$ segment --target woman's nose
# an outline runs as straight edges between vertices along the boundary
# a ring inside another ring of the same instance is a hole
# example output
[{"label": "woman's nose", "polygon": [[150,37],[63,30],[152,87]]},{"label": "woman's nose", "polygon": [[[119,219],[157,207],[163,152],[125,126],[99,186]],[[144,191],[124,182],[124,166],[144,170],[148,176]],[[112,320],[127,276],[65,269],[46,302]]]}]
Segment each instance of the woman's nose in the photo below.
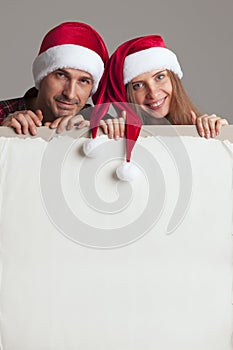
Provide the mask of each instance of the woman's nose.
[{"label": "woman's nose", "polygon": [[158,86],[156,84],[152,84],[152,83],[148,85],[147,88],[147,97],[151,98],[155,98],[155,97],[159,96],[159,92],[160,94]]}]

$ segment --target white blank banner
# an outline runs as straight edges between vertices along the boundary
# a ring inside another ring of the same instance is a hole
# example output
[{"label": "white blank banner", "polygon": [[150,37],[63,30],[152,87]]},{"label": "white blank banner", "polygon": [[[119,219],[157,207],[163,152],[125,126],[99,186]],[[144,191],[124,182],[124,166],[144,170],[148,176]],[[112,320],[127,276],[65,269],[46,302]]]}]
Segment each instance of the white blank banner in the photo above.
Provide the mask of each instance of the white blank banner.
[{"label": "white blank banner", "polygon": [[[122,204],[114,172],[124,154],[124,141],[108,141],[105,136],[101,136],[106,142],[103,146],[109,159],[99,158],[102,163],[91,173],[93,159],[86,159],[81,151],[85,138],[74,139],[63,135],[48,142],[40,138],[32,139],[0,138],[0,249],[1,269],[0,292],[0,322],[1,350],[189,350],[232,350],[232,257],[232,180],[233,157],[232,145],[229,141],[209,140],[191,137],[140,137],[134,150],[132,158],[142,171],[131,185],[124,184],[122,195],[130,194],[127,204],[114,211],[114,203]],[[181,193],[185,186],[189,186],[181,199],[187,201],[184,215],[177,218],[177,225],[170,234],[167,230]],[[117,241],[125,227],[129,228],[124,242],[98,246],[98,233],[115,234]],[[68,211],[71,218],[75,218],[86,230],[87,244],[79,234],[79,227],[69,226]],[[148,228],[145,221],[149,222],[154,211],[155,216]],[[88,202],[87,198],[97,200],[94,204]],[[181,152],[176,154],[176,147],[181,146]],[[150,198],[151,193],[157,193],[157,198]],[[86,173],[86,182],[79,176]],[[189,160],[181,162],[183,155]],[[96,193],[89,191],[94,186]],[[48,179],[48,189],[44,185]]]}]

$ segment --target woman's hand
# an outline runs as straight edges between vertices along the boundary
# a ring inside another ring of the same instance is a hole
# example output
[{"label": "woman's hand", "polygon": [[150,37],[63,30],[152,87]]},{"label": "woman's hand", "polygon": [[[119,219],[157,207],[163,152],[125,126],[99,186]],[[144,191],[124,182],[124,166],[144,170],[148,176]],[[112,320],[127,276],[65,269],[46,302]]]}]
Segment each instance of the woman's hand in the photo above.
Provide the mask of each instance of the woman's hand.
[{"label": "woman's hand", "polygon": [[219,135],[221,130],[222,126],[227,125],[228,125],[228,121],[225,119],[219,117],[214,114],[210,115],[205,114],[201,116],[197,117],[197,115],[192,111],[191,110],[192,123],[197,126],[197,130],[200,136],[208,138],[212,137],[213,138]]},{"label": "woman's hand", "polygon": [[114,139],[117,140],[120,138],[124,137],[125,130],[125,126],[126,112],[124,111],[122,111],[121,115],[122,116],[111,119],[109,119],[101,120],[100,125],[100,126],[105,134],[107,134],[110,139]]}]

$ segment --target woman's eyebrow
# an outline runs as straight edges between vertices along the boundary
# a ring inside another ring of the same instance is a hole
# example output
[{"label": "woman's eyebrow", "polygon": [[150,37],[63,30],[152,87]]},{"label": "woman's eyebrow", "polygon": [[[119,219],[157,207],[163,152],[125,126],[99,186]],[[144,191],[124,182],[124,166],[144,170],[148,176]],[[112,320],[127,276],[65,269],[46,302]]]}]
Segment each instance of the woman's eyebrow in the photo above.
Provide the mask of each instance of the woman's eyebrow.
[{"label": "woman's eyebrow", "polygon": [[160,71],[155,73],[153,76],[153,77],[166,71],[166,69],[164,69]]},{"label": "woman's eyebrow", "polygon": [[136,81],[132,81],[131,83],[133,84],[141,82],[143,82],[143,80],[138,80]]}]

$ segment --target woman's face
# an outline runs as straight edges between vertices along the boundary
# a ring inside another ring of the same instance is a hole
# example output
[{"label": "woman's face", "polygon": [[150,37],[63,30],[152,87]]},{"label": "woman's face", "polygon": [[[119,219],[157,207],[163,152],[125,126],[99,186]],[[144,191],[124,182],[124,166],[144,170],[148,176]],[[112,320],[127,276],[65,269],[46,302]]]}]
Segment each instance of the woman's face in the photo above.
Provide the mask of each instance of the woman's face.
[{"label": "woman's face", "polygon": [[167,70],[158,69],[160,70],[154,70],[141,74],[136,77],[131,81],[134,100],[144,110],[148,113],[155,118],[162,118],[168,115],[170,107],[171,100],[172,94],[172,85],[171,80],[168,74]]}]

